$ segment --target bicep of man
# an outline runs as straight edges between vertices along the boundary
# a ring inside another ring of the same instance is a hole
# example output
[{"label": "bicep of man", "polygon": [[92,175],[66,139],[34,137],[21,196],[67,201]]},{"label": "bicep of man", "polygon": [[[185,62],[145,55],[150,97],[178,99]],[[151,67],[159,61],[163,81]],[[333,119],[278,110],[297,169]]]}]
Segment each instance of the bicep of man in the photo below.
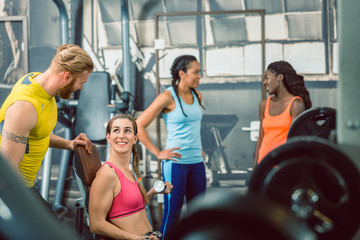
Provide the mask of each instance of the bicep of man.
[{"label": "bicep of man", "polygon": [[3,124],[1,143],[1,151],[4,156],[13,164],[18,167],[25,153],[30,131],[36,124],[37,118],[36,110],[31,103],[24,101],[14,102],[14,104],[8,108],[5,114],[4,125]]}]

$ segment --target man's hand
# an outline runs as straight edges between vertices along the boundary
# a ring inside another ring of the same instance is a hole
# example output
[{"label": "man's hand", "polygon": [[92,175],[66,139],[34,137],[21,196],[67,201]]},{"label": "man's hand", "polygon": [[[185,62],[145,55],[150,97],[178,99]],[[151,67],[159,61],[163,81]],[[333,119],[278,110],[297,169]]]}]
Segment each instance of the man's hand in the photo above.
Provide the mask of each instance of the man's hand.
[{"label": "man's hand", "polygon": [[81,145],[85,146],[85,148],[89,154],[92,154],[91,144],[92,144],[90,140],[87,138],[86,134],[82,133],[80,133],[75,139],[70,142],[70,147],[73,151],[74,150],[76,146]]}]

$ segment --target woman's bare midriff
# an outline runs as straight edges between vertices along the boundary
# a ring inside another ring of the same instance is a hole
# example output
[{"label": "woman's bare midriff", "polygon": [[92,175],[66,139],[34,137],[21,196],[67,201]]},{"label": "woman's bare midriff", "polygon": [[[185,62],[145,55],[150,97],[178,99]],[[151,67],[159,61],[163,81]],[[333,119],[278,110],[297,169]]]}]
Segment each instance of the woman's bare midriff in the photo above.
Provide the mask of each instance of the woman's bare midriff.
[{"label": "woman's bare midriff", "polygon": [[109,221],[121,229],[128,232],[139,235],[143,235],[151,231],[152,227],[147,217],[146,209],[136,213],[128,216],[115,219]]}]

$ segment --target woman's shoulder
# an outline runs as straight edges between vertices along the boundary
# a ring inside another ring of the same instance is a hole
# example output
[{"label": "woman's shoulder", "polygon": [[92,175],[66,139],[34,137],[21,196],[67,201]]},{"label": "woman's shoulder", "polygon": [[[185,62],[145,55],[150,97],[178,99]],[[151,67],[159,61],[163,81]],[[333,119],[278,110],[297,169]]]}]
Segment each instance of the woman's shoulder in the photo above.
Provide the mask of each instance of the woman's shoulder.
[{"label": "woman's shoulder", "polygon": [[303,99],[299,96],[294,96],[293,99],[294,102],[303,102]]},{"label": "woman's shoulder", "polygon": [[119,181],[117,181],[118,178],[116,173],[115,170],[105,163],[97,172],[95,178],[92,183],[91,186],[91,191],[93,192],[102,193],[109,190],[115,189],[116,185]]},{"label": "woman's shoulder", "polygon": [[302,98],[298,96],[294,96],[290,101],[291,105],[291,107],[299,107],[304,106],[304,102]]},{"label": "woman's shoulder", "polygon": [[115,169],[111,167],[111,166],[107,164],[103,164],[103,166],[98,170],[96,174],[96,178],[100,178],[107,179],[111,180],[117,177],[117,175]]},{"label": "woman's shoulder", "polygon": [[266,104],[269,99],[271,99],[271,97],[267,97],[267,98],[262,99],[259,104],[259,107],[261,107],[265,108]]},{"label": "woman's shoulder", "polygon": [[172,94],[170,89],[166,89],[165,91],[160,94],[159,95],[159,96],[164,95],[162,96],[172,97]]},{"label": "woman's shoulder", "polygon": [[202,97],[202,94],[199,90],[195,89],[196,94],[200,97]]},{"label": "woman's shoulder", "polygon": [[292,103],[292,107],[298,108],[299,107],[305,107],[305,105],[303,99],[299,97],[294,97]]},{"label": "woman's shoulder", "polygon": [[172,101],[173,99],[172,93],[168,90],[165,90],[165,91],[159,94],[156,99],[158,101],[168,103]]},{"label": "woman's shoulder", "polygon": [[292,103],[290,107],[290,111],[292,116],[297,116],[304,111],[305,111],[305,104],[303,100],[299,97],[294,97]]}]

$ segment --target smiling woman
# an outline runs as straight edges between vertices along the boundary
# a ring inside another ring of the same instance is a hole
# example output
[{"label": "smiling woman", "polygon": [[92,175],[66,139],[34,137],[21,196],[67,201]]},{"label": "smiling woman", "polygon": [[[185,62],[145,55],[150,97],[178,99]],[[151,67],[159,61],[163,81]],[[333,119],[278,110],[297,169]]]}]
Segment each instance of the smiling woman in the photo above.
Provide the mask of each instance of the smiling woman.
[{"label": "smiling woman", "polygon": [[[170,70],[172,77],[172,86],[158,96],[148,108],[138,117],[137,121],[139,129],[139,139],[146,147],[149,151],[155,155],[158,160],[162,160],[163,179],[172,183],[175,187],[172,194],[164,196],[164,211],[161,226],[161,231],[164,235],[164,239],[167,239],[167,234],[179,219],[181,210],[185,196],[188,203],[199,195],[204,194],[206,190],[206,183],[205,168],[202,155],[202,146],[200,133],[202,114],[202,94],[197,90],[201,77],[201,71],[200,64],[194,56],[190,55],[182,55],[175,59]],[[163,117],[165,122],[167,134],[166,145],[166,149],[158,149],[152,142],[146,130],[147,127],[160,113]]]},{"label": "smiling woman", "polygon": [[137,138],[134,133],[134,129],[132,125],[132,122],[128,119],[122,118],[124,119],[118,118],[120,119],[115,119],[112,123],[111,129],[107,133],[107,141],[109,142],[110,146],[110,151],[116,151],[125,152],[129,151],[136,142]]},{"label": "smiling woman", "polygon": [[[120,114],[113,117],[108,123],[106,130],[106,137],[110,147],[110,154],[108,159],[97,173],[90,190],[89,210],[90,224],[90,228],[91,232],[116,239],[161,239],[160,234],[154,234],[146,213],[145,206],[154,195],[159,193],[152,188],[147,193],[141,183],[141,176],[138,169],[139,163],[139,154],[137,150],[137,126],[134,118],[126,114]],[[171,192],[172,185],[167,181],[163,193],[167,194]],[[132,164],[133,173],[130,167],[131,158],[133,159]]]},{"label": "smiling woman", "polygon": [[309,93],[305,87],[304,79],[303,76],[297,74],[293,67],[288,62],[282,61],[270,63],[264,75],[263,85],[267,92],[270,96],[266,99],[262,100],[259,105],[260,125],[259,135],[255,151],[254,168],[259,164],[262,159],[271,151],[282,144],[286,142],[287,134],[292,123],[300,113],[312,106]]}]

